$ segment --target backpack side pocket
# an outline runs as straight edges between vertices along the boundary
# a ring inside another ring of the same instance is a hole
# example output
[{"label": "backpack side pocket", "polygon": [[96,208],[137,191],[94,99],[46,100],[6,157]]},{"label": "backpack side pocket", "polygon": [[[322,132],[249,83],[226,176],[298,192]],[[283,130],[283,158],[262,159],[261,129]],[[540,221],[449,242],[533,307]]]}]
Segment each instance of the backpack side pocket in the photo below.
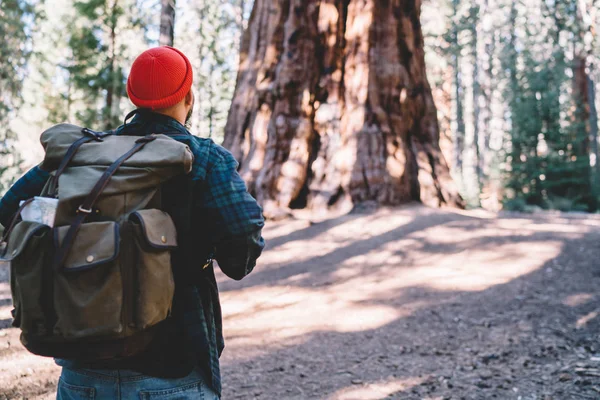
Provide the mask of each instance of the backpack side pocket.
[{"label": "backpack side pocket", "polygon": [[14,318],[13,326],[21,328],[22,332],[27,335],[40,336],[50,334],[53,322],[52,300],[51,296],[52,290],[52,283],[48,276],[48,272],[51,267],[49,260],[52,260],[54,252],[50,227],[36,222],[24,221],[16,225],[10,235],[5,260],[10,261],[10,268],[11,274],[10,283],[14,309],[13,314]]}]

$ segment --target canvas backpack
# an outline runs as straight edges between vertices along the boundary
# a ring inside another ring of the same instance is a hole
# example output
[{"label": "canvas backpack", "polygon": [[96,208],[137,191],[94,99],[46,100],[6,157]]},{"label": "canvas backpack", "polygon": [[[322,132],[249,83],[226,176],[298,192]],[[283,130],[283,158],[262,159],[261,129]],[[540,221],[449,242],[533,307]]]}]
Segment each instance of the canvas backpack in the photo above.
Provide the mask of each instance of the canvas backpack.
[{"label": "canvas backpack", "polygon": [[[41,139],[46,154],[41,168],[52,173],[40,197],[59,199],[53,228],[38,222],[20,220],[19,214],[5,232],[4,244],[0,249],[0,256],[10,263],[10,281],[13,304],[13,326],[21,328],[21,341],[28,350],[38,355],[69,359],[92,360],[124,358],[140,353],[147,347],[157,329],[170,313],[174,292],[171,252],[177,248],[177,232],[171,216],[161,210],[161,186],[168,180],[191,171],[193,159],[190,149],[185,145],[164,135],[128,136],[96,132],[69,124],[61,124],[43,132]],[[33,200],[28,200],[22,207],[26,207]]]}]

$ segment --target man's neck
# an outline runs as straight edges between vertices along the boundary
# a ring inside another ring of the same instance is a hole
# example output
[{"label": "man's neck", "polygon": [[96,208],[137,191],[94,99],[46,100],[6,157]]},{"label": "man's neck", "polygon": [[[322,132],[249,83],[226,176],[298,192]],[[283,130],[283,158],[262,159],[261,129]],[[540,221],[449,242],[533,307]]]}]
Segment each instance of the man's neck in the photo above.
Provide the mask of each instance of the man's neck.
[{"label": "man's neck", "polygon": [[[150,118],[150,119],[164,121],[168,121],[179,124],[183,128],[187,130],[184,123],[177,119],[167,113],[159,112],[155,110],[145,109],[138,109],[134,111],[129,115],[137,114],[136,118],[146,121]],[[132,122],[136,120],[134,119]]]},{"label": "man's neck", "polygon": [[157,114],[163,115],[174,119],[180,123],[185,126],[185,116],[180,116],[181,112],[178,112],[174,110],[162,111],[164,110],[154,110],[153,112]]}]

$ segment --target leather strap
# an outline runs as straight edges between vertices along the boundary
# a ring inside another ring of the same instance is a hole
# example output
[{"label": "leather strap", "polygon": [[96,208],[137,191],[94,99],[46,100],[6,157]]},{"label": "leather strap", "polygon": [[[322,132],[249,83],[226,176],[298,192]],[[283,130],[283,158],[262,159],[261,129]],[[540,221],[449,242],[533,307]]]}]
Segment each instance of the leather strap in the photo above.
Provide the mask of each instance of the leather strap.
[{"label": "leather strap", "polygon": [[71,249],[75,238],[81,226],[84,222],[89,214],[93,213],[93,207],[113,176],[121,165],[138,152],[147,144],[157,139],[155,135],[149,135],[136,140],[134,147],[114,162],[103,174],[77,211],[77,216],[75,220],[69,228],[61,246],[56,252],[53,264],[55,270],[58,271],[62,268]]}]

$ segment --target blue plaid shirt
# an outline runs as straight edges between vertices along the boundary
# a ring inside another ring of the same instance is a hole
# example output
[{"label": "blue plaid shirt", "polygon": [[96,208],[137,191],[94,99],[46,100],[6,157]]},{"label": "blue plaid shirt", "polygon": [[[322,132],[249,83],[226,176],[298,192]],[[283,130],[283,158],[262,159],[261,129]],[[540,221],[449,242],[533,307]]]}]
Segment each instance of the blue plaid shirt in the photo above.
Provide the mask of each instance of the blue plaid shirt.
[{"label": "blue plaid shirt", "polygon": [[[179,305],[183,328],[196,363],[205,373],[215,391],[221,393],[219,357],[224,347],[220,306],[216,281],[213,268],[201,269],[208,258],[214,257],[225,274],[238,281],[252,271],[265,245],[261,233],[264,223],[261,209],[255,200],[247,191],[245,184],[237,172],[238,163],[229,152],[209,139],[195,137],[179,122],[169,117],[140,109],[131,122],[127,122],[116,130],[116,134],[135,135],[145,135],[151,133],[166,134],[189,146],[194,155],[194,162],[191,174],[163,191],[171,194],[167,201],[171,207],[170,212],[175,221],[179,221],[186,231],[180,245],[180,265],[195,272],[194,284],[176,289],[175,300]],[[50,174],[35,166],[13,186],[0,200],[0,223],[6,227],[17,210],[19,202],[40,194]],[[69,366],[70,360],[59,364]]]}]

